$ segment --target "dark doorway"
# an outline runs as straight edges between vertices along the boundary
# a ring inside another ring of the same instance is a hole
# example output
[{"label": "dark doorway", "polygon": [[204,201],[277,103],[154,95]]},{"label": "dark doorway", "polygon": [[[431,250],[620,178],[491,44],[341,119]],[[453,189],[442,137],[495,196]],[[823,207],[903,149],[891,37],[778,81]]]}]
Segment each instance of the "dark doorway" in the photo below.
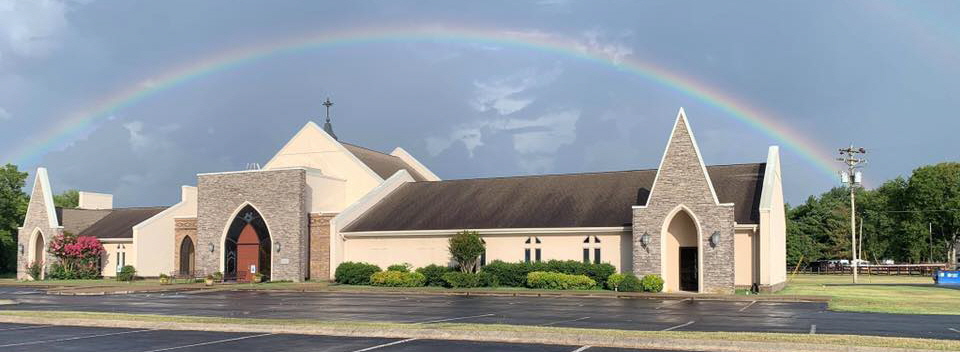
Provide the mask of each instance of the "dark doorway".
[{"label": "dark doorway", "polygon": [[266,280],[270,280],[271,264],[271,242],[269,232],[263,219],[257,210],[248,205],[241,210],[230,224],[224,245],[224,278],[227,280],[248,281],[252,280],[255,273],[262,274]]},{"label": "dark doorway", "polygon": [[690,291],[694,292],[698,291],[698,247],[680,247],[679,264],[680,290],[685,291]]},{"label": "dark doorway", "polygon": [[185,276],[192,276],[194,272],[195,252],[193,241],[190,237],[184,237],[180,247],[180,253],[179,274]]}]

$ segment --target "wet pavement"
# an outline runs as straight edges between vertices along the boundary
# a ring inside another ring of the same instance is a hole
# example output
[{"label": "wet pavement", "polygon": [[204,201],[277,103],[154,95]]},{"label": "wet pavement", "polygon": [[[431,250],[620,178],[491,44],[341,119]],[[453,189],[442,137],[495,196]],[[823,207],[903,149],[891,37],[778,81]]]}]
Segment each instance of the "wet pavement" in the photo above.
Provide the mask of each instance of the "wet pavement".
[{"label": "wet pavement", "polygon": [[0,323],[0,350],[9,352],[44,351],[148,352],[171,351],[343,351],[366,351],[373,350],[389,352],[408,351],[519,351],[557,352],[644,351],[640,350],[575,346],[462,341],[454,340],[431,340],[345,337],[309,335],[188,331],[112,328],[78,327]]},{"label": "wet pavement", "polygon": [[251,318],[281,318],[314,319],[329,321],[373,321],[429,324],[445,322],[525,325],[636,330],[772,332],[815,334],[850,334],[948,339],[960,340],[960,317],[947,315],[903,315],[872,313],[852,313],[827,311],[825,303],[794,303],[751,301],[719,301],[585,298],[461,296],[307,292],[229,291],[199,293],[143,294],[96,296],[60,296],[46,295],[32,289],[0,287],[0,299],[12,299],[19,304],[0,306],[0,309],[33,310],[57,310]]}]

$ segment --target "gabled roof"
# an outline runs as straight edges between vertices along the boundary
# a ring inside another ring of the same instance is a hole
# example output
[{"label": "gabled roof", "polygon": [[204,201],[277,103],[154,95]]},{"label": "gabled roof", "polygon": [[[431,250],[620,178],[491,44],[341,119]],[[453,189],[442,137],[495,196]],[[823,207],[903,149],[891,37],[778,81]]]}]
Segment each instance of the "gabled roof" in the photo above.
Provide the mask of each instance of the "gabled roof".
[{"label": "gabled roof", "polygon": [[[347,227],[343,232],[517,228],[610,227],[629,226],[632,222],[632,205],[645,205],[658,170],[650,170],[470,179],[407,183],[388,196]],[[707,166],[720,203],[735,203],[735,221],[740,224],[759,224],[758,208],[765,163]]]},{"label": "gabled roof", "polygon": [[56,212],[59,224],[64,227],[64,231],[74,234],[78,234],[95,223],[102,219],[113,211],[112,209],[85,209],[65,208],[57,207]]},{"label": "gabled roof", "polygon": [[142,208],[122,208],[110,210],[108,214],[81,231],[78,235],[85,236],[93,236],[99,238],[133,238],[133,232],[132,227],[156,215],[168,207],[144,207]]},{"label": "gabled roof", "polygon": [[402,169],[406,170],[415,181],[426,181],[426,179],[412,167],[398,157],[344,142],[340,142],[346,149],[371,169],[384,180],[388,178],[398,171]]}]

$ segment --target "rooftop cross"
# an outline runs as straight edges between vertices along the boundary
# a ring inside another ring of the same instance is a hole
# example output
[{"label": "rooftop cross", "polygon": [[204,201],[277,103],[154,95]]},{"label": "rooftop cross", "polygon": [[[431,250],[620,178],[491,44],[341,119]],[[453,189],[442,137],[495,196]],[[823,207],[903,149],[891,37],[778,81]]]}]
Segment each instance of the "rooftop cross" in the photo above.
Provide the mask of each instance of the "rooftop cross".
[{"label": "rooftop cross", "polygon": [[326,121],[323,127],[326,132],[335,139],[338,139],[333,130],[332,125],[330,121],[330,108],[333,104],[328,97],[322,105],[326,107]]}]

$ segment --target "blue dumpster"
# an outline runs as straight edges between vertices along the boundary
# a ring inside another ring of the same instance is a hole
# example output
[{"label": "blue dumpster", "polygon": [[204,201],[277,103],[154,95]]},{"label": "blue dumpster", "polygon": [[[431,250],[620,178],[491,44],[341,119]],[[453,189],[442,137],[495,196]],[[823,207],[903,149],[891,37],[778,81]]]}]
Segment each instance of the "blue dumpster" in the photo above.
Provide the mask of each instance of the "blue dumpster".
[{"label": "blue dumpster", "polygon": [[941,285],[960,285],[960,270],[939,270],[935,276],[935,280],[936,284]]}]

